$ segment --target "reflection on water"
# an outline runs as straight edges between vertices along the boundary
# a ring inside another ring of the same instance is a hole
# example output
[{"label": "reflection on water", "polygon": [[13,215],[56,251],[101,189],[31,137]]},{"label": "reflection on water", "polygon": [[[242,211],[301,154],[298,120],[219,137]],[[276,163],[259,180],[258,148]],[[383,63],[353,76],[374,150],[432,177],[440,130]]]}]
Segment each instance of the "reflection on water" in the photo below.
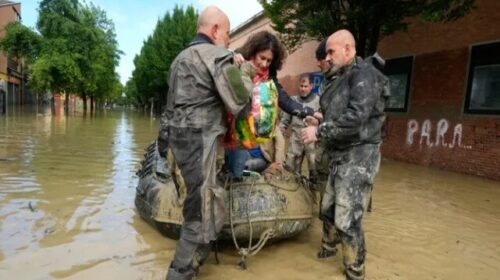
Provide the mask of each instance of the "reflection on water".
[{"label": "reflection on water", "polygon": [[[50,115],[43,112],[0,117],[0,279],[162,279],[176,243],[163,237],[139,218],[135,211],[133,202],[137,180],[135,172],[142,158],[143,149],[156,137],[158,122],[137,114],[120,112],[106,112],[94,117]],[[375,187],[374,212],[367,215],[364,224],[368,245],[367,268],[368,279],[497,279],[500,269],[500,183],[474,177],[385,161]],[[257,257],[250,259],[248,271],[240,271],[235,265],[238,259],[231,247],[224,248],[220,256],[222,263],[216,267],[212,256],[200,274],[199,279],[341,279],[341,255],[323,263],[314,259],[320,236],[320,222],[315,222],[312,228],[294,239],[274,244],[262,250]]]}]

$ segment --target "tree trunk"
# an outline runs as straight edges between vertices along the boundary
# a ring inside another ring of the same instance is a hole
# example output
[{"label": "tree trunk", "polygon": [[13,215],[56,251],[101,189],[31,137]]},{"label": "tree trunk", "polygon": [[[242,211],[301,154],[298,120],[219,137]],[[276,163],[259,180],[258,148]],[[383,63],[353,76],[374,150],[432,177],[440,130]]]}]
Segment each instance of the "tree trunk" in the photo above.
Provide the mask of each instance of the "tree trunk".
[{"label": "tree trunk", "polygon": [[150,115],[151,119],[154,115],[154,101],[152,98],[151,101]]},{"label": "tree trunk", "polygon": [[357,56],[364,58],[366,54],[366,49],[368,33],[369,28],[366,19],[359,19],[357,23],[358,23],[358,37],[359,35],[358,41],[356,45],[357,51]]},{"label": "tree trunk", "polygon": [[92,94],[90,97],[90,110],[92,114],[94,111],[94,97]]},{"label": "tree trunk", "polygon": [[65,106],[64,110],[66,115],[68,115],[69,111],[69,93],[65,91],[64,90],[65,99],[64,106]]},{"label": "tree trunk", "polygon": [[368,43],[368,49],[367,47],[368,52],[367,55],[373,55],[377,50],[378,43],[380,38],[380,33],[381,25],[380,20],[376,19],[375,20],[371,22],[371,30]]},{"label": "tree trunk", "polygon": [[56,114],[55,105],[55,99],[53,93],[51,93],[50,103],[52,115],[55,115]]},{"label": "tree trunk", "polygon": [[82,95],[83,107],[83,111],[86,112],[87,112],[87,97],[86,93],[83,93]]}]

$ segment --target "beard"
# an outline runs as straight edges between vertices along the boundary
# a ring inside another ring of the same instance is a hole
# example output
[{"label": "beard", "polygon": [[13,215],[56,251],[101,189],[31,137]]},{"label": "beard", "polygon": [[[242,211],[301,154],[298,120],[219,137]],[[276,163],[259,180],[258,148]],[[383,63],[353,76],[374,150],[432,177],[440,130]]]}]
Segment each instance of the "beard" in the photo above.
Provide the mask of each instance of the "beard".
[{"label": "beard", "polygon": [[332,63],[330,64],[331,66],[331,71],[336,73],[337,72],[344,66],[342,65]]}]

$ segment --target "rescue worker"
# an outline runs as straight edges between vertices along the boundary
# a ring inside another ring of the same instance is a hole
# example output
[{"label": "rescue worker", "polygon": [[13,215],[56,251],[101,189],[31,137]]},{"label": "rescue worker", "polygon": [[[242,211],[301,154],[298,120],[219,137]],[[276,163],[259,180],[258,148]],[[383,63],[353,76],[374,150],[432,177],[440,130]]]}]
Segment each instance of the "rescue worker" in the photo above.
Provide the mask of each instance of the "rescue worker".
[{"label": "rescue worker", "polygon": [[[317,64],[323,74],[324,78],[321,84],[319,89],[318,94],[321,98],[325,88],[337,78],[335,73],[330,65],[326,60],[326,43],[327,39],[324,39],[318,46],[315,53]],[[319,188],[323,193],[329,173],[330,155],[323,152],[323,147],[320,142],[316,146],[316,163],[315,165],[317,173],[317,181],[316,188]]]},{"label": "rescue worker", "polygon": [[168,148],[172,151],[176,165],[180,170],[188,191],[183,206],[183,214],[184,220],[173,260],[168,269],[166,280],[179,280],[192,279],[208,255],[211,248],[210,242],[215,240],[217,234],[222,228],[224,216],[224,190],[216,181],[216,162],[217,140],[226,132],[225,117],[227,111],[236,116],[249,101],[255,69],[250,63],[244,63],[239,66],[235,66],[233,53],[228,51],[230,23],[227,15],[214,5],[203,10],[199,16],[196,37],[175,59],[171,65],[168,76],[169,89],[165,114],[162,120],[158,142],[160,154],[164,156]]},{"label": "rescue worker", "polygon": [[321,96],[323,92],[326,85],[334,79],[336,78],[336,76],[331,66],[326,60],[326,45],[327,39],[324,39],[318,46],[315,52],[315,56],[317,61],[317,65],[321,72],[323,73],[324,79],[321,84],[318,93],[319,96]]},{"label": "rescue worker", "polygon": [[[316,161],[317,183],[312,187],[320,191],[321,202],[325,190],[330,172],[330,161],[331,157],[330,153],[324,152],[324,147],[319,140],[316,146]],[[324,78],[319,89],[318,94],[321,98],[325,89],[337,78],[337,76],[330,64],[326,60],[327,53],[326,52],[326,43],[328,38],[325,38],[318,46],[315,52],[318,67],[322,71]],[[323,259],[335,256],[337,251],[336,246],[341,243],[340,238],[336,231],[330,232],[330,227],[327,223],[323,223],[323,236],[320,249],[317,254],[317,259]]]},{"label": "rescue worker", "polygon": [[[307,117],[305,121],[309,126],[302,130],[301,135],[304,143],[313,143],[321,140],[326,152],[331,155],[331,169],[326,188],[321,205],[320,215],[329,236],[323,236],[323,242],[333,242],[336,234],[341,238],[346,279],[365,279],[365,244],[362,226],[362,218],[367,206],[373,181],[379,169],[380,159],[381,128],[385,119],[384,106],[389,93],[387,90],[388,80],[375,66],[379,67],[384,64],[372,58],[364,61],[356,56],[355,41],[353,35],[348,30],[339,30],[329,37],[326,45],[327,53],[326,61],[330,63],[333,70],[338,76],[334,81],[326,85],[320,103],[324,118],[321,124],[314,118]],[[319,254],[325,249],[322,245]]]},{"label": "rescue worker", "polygon": [[[297,116],[293,116],[283,111],[280,123],[280,129],[283,131],[290,127],[291,127],[292,133],[290,139],[288,151],[286,159],[286,167],[292,172],[300,174],[304,157],[307,157],[309,170],[309,178],[312,184],[317,184],[316,159],[316,143],[304,144],[300,137],[300,130],[305,127],[303,120]],[[293,96],[292,99],[306,107],[312,108],[315,112],[319,112],[319,96],[311,92],[312,88],[312,77],[308,74],[304,74],[300,76],[299,96]]]}]

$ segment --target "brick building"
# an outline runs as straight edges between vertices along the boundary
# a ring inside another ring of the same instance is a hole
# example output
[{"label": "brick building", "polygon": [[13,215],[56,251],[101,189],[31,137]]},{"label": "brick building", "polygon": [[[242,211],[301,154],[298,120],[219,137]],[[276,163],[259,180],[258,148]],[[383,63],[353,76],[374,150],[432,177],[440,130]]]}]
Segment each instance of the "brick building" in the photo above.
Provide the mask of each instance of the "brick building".
[{"label": "brick building", "polygon": [[[388,119],[385,130],[385,136],[382,152],[385,157],[407,162],[477,175],[500,180],[500,27],[500,1],[492,0],[477,0],[475,9],[467,16],[455,22],[445,24],[425,23],[415,20],[406,32],[399,32],[383,39],[378,46],[378,51],[387,61],[386,73],[391,80],[392,96],[387,107]],[[279,76],[280,80],[287,91],[292,94],[296,93],[298,74],[317,71],[314,52],[318,42],[312,41],[306,43],[289,56]],[[260,30],[272,30],[269,20],[261,13],[234,29],[231,36],[233,49],[240,46],[251,33]]]},{"label": "brick building", "polygon": [[[0,113],[5,112],[6,108],[16,104],[23,104],[24,86],[22,63],[22,61],[8,56],[3,52],[0,52],[0,92]],[[0,39],[5,35],[5,27],[10,23],[14,21],[21,21],[21,4],[10,1],[0,0]]]}]

